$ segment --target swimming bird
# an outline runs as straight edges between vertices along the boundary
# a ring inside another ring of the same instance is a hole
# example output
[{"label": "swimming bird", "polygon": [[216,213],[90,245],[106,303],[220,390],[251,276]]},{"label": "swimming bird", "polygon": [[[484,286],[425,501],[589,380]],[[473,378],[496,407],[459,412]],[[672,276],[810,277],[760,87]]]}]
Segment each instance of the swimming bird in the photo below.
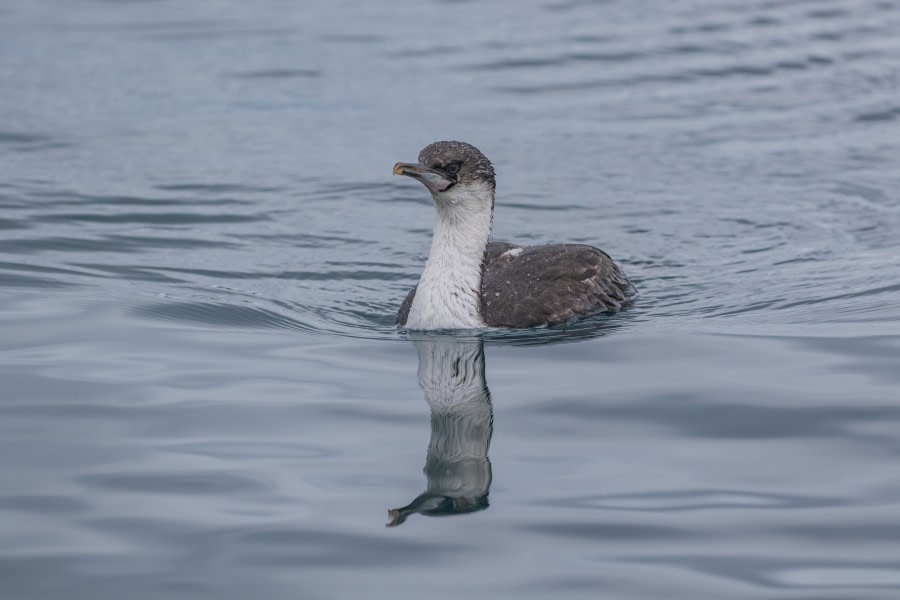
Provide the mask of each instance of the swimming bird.
[{"label": "swimming bird", "polygon": [[494,166],[476,147],[460,141],[439,141],[426,146],[419,154],[417,164],[399,162],[394,166],[393,174],[409,176],[422,182],[431,194],[436,211],[431,249],[420,279],[404,300],[397,315],[397,324],[413,330],[453,329],[477,329],[487,327],[520,328],[559,324],[581,316],[623,309],[634,295],[634,289],[623,272],[604,251],[591,246],[579,244],[557,244],[521,247],[507,242],[490,242],[496,184]]}]

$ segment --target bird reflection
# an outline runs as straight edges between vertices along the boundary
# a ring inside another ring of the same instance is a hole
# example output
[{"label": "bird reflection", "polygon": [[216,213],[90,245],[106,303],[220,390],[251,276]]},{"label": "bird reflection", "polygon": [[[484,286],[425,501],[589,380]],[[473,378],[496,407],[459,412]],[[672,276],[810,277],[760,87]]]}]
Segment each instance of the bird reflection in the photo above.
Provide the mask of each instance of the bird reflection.
[{"label": "bird reflection", "polygon": [[419,360],[418,375],[419,382],[431,411],[431,436],[424,470],[427,480],[427,489],[406,506],[389,510],[390,526],[400,525],[412,514],[435,516],[469,513],[486,509],[492,476],[491,465],[487,456],[492,432],[492,408],[489,390],[485,378],[484,344],[482,339],[431,338],[414,341]]}]

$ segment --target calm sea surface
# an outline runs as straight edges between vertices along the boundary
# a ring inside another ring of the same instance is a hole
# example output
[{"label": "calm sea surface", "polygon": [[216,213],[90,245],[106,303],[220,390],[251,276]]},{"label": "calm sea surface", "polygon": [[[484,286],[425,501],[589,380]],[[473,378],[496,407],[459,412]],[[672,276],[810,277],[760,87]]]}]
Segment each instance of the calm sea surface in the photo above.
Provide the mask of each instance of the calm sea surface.
[{"label": "calm sea surface", "polygon": [[[7,599],[569,599],[896,599],[900,589],[900,4],[892,0],[397,2],[6,0],[0,3],[0,598]],[[411,335],[393,327],[395,309],[420,272],[429,246],[433,209],[423,186],[391,175],[391,167],[439,138],[471,141],[494,161],[499,175],[494,237],[524,243],[574,241],[600,245],[621,263],[642,293],[633,310],[560,329],[472,335]]]}]

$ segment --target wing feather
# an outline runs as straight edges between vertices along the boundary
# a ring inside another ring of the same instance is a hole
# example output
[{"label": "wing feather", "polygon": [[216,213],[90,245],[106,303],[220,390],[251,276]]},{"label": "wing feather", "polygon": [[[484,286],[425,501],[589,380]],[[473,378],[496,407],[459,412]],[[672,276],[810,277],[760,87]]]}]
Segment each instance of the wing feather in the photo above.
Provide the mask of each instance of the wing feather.
[{"label": "wing feather", "polygon": [[405,327],[408,317],[417,289],[417,285],[412,288],[412,289],[407,295],[400,307],[396,319],[396,324]]},{"label": "wing feather", "polygon": [[556,325],[577,317],[601,312],[622,310],[634,294],[633,288],[622,271],[605,252],[591,246],[576,244],[558,244],[522,248],[517,252],[504,252],[487,261],[483,283],[484,314],[487,325],[501,327],[531,327],[545,324]]}]

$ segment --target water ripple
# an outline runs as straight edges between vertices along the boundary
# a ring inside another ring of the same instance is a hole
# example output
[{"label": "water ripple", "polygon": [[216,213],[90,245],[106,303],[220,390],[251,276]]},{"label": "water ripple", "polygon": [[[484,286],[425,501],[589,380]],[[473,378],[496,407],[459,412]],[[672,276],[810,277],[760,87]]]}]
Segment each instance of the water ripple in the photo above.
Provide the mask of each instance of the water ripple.
[{"label": "water ripple", "polygon": [[52,213],[39,216],[37,220],[45,222],[75,222],[98,223],[133,224],[176,225],[180,226],[211,223],[218,223],[222,224],[255,222],[267,218],[263,215],[213,214],[184,213],[164,213],[160,212],[148,213],[135,213],[119,212],[111,214],[87,213]]},{"label": "water ripple", "polygon": [[846,503],[835,499],[781,494],[767,494],[751,491],[723,489],[706,490],[645,492],[635,494],[613,494],[554,500],[551,505],[573,508],[582,508],[623,511],[655,512],[725,510],[732,509],[769,509],[780,510],[791,509],[796,510],[838,506]]},{"label": "water ripple", "polygon": [[76,497],[56,495],[9,495],[0,497],[0,507],[17,511],[23,512],[53,515],[81,513],[87,511],[91,505],[86,501]]},{"label": "water ripple", "polygon": [[247,71],[240,72],[232,74],[233,77],[244,79],[282,79],[305,78],[314,78],[322,76],[322,71],[314,69],[274,69]]},{"label": "water ripple", "polygon": [[155,473],[144,473],[136,472],[83,475],[77,478],[82,485],[121,492],[184,495],[210,495],[236,493],[265,489],[263,485],[255,479],[232,472],[217,472],[213,471],[180,473],[167,471]]},{"label": "water ripple", "polygon": [[287,316],[262,308],[217,303],[199,302],[186,303],[166,302],[135,307],[130,312],[136,316],[184,323],[231,327],[253,327],[285,329],[304,331],[311,330],[307,324]]}]

